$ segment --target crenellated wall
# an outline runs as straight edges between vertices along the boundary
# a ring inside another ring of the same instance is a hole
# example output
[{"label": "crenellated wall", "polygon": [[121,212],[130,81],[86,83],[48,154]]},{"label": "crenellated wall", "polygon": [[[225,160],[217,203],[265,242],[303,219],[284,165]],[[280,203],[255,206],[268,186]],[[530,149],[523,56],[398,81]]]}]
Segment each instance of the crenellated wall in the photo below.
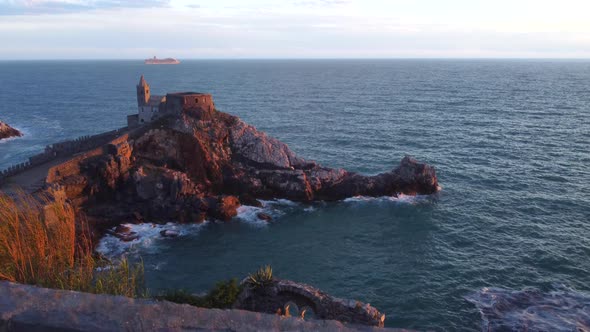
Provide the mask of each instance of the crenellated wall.
[{"label": "crenellated wall", "polygon": [[46,146],[45,151],[39,154],[30,157],[28,161],[11,166],[6,169],[0,171],[0,184],[4,182],[7,178],[14,176],[32,168],[54,160],[61,157],[67,157],[82,152],[97,148],[108,143],[119,136],[125,131],[127,130],[127,126],[123,128],[91,136],[83,136],[75,139],[57,143]]}]

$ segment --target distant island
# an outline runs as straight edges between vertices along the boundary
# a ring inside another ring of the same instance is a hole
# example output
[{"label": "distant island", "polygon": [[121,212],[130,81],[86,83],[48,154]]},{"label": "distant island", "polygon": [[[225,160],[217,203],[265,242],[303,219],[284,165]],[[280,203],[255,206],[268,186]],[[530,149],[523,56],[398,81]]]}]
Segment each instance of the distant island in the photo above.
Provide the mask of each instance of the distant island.
[{"label": "distant island", "polygon": [[145,64],[151,65],[164,64],[178,64],[181,62],[180,61],[174,58],[170,58],[158,59],[155,55],[153,58],[147,59],[145,60]]},{"label": "distant island", "polygon": [[23,136],[21,132],[11,127],[5,123],[1,121],[0,122],[0,140],[7,138],[14,137],[18,137]]}]

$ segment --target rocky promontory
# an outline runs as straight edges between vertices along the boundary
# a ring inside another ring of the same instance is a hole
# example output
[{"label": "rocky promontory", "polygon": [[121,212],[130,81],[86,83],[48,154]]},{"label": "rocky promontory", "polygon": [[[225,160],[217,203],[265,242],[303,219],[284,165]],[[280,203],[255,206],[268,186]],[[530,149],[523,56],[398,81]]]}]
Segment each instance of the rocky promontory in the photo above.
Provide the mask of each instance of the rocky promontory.
[{"label": "rocky promontory", "polygon": [[166,117],[129,132],[101,148],[77,156],[73,159],[50,170],[46,182],[50,188],[63,190],[70,201],[88,216],[98,228],[106,229],[122,222],[161,221],[198,222],[208,218],[228,220],[235,216],[239,204],[256,205],[258,199],[282,198],[302,202],[339,200],[354,196],[383,196],[431,194],[439,190],[434,168],[406,156],[394,170],[374,176],[366,176],[344,170],[325,167],[297,156],[287,145],[257,130],[235,116],[214,110],[186,109],[181,114]]},{"label": "rocky promontory", "polygon": [[0,122],[0,140],[3,139],[13,137],[18,137],[22,136],[22,133],[16,129],[13,128],[1,121]]}]

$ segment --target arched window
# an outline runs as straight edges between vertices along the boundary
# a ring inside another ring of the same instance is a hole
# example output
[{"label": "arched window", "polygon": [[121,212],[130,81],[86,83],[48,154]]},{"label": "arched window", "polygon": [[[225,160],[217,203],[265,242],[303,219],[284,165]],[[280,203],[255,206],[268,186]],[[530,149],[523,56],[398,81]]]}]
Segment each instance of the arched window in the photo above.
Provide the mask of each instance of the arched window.
[{"label": "arched window", "polygon": [[198,103],[199,102],[198,98],[195,98],[195,103]]}]

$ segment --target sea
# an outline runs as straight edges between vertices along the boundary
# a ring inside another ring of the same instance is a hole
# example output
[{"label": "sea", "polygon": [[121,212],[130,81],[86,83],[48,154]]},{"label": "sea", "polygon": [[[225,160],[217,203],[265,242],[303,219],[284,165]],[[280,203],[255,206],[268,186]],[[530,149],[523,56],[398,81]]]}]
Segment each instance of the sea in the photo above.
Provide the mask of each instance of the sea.
[{"label": "sea", "polygon": [[[242,278],[264,265],[271,264],[275,276],[311,284],[337,297],[352,298],[371,304],[386,314],[386,326],[422,330],[447,331],[477,331],[498,328],[515,331],[547,326],[566,331],[590,331],[590,60],[386,60],[187,60],[176,66],[149,66],[140,61],[0,61],[0,119],[21,130],[26,136],[0,142],[0,169],[25,160],[51,143],[124,127],[127,115],[137,112],[135,86],[143,73],[154,95],[175,91],[212,92],[217,109],[233,114],[288,144],[299,155],[322,164],[370,175],[394,169],[406,154],[435,166],[442,190],[433,196],[357,197],[331,203],[302,204],[283,200],[264,201],[264,208],[243,207],[232,222],[209,221],[199,225],[133,225],[142,238],[127,244],[108,237],[97,248],[107,256],[144,260],[146,281],[152,295],[175,287],[201,294],[223,279]],[[177,229],[182,236],[167,240],[158,236],[161,229]],[[274,216],[271,224],[258,221],[255,214],[262,210]],[[534,294],[528,302],[514,294]],[[500,317],[490,317],[490,310]]]}]

